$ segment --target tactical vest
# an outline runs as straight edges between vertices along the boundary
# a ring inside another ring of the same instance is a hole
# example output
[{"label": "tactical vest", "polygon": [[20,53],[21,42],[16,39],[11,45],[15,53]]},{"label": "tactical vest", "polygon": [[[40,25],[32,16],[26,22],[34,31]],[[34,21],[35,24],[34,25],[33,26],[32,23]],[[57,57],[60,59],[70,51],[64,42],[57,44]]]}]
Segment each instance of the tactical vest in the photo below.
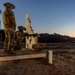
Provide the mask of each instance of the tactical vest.
[{"label": "tactical vest", "polygon": [[4,27],[12,27],[16,26],[14,15],[15,14],[11,11],[4,11],[3,14],[3,19]]}]

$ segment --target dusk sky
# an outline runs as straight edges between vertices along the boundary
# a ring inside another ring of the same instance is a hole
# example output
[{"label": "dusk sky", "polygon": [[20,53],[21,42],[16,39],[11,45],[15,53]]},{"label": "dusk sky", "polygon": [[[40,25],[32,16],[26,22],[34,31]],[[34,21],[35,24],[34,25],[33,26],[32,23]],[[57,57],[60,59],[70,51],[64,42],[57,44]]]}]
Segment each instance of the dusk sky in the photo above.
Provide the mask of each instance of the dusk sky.
[{"label": "dusk sky", "polygon": [[[47,33],[51,34],[56,33],[63,35],[68,35],[72,37],[75,37],[75,0],[0,0],[0,8],[2,11],[3,12],[5,8],[4,8],[3,4],[6,2],[10,2],[14,4],[16,8],[14,9],[13,10],[15,15],[16,23],[17,26],[22,25],[22,26],[26,26],[26,15],[27,11],[31,20],[31,24],[32,22],[31,26],[32,26],[35,33]],[[2,30],[3,28],[3,23],[1,26]],[[1,18],[1,13],[0,15],[0,20]]]}]

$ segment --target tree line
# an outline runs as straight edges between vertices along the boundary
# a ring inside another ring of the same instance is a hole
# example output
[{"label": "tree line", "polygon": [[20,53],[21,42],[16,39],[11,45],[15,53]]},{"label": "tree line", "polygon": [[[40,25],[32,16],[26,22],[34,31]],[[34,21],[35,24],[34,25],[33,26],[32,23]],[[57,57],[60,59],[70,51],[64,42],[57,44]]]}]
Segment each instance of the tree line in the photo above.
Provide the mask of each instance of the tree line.
[{"label": "tree line", "polygon": [[69,36],[57,34],[58,33],[50,34],[46,33],[43,33],[39,34],[40,36],[38,39],[39,44],[40,42],[43,43],[50,43],[63,42],[71,41],[75,41],[75,38]]},{"label": "tree line", "polygon": [[[57,34],[57,33],[52,34],[44,33],[40,33],[38,38],[38,42],[41,43],[50,43],[63,42],[71,41],[75,41],[75,38],[69,36]],[[0,31],[0,41],[3,41],[4,43],[5,35],[4,30],[2,28]],[[23,42],[25,42],[27,40],[24,38]]]}]

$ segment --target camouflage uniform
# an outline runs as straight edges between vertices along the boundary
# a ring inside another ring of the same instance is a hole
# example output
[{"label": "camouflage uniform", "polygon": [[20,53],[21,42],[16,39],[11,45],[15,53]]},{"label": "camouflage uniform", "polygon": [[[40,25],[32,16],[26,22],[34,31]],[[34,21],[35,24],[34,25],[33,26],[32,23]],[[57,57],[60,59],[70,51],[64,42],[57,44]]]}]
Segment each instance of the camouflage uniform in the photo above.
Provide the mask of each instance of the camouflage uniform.
[{"label": "camouflage uniform", "polygon": [[[4,41],[4,52],[6,52],[6,53],[11,53],[12,51],[11,50],[13,50],[14,47],[14,44],[13,43],[14,43],[14,39],[15,39],[15,28],[16,28],[16,22],[15,22],[15,17],[14,17],[14,14],[13,11],[11,10],[12,9],[14,8],[14,5],[8,2],[3,5],[6,7],[6,10],[3,12],[3,23],[4,23],[4,28],[5,28],[5,41]],[[9,10],[8,8],[10,8]],[[8,10],[7,9],[8,9]]]},{"label": "camouflage uniform", "polygon": [[22,49],[22,45],[21,45],[24,38],[24,35],[23,30],[26,30],[25,27],[21,26],[18,26],[18,31],[16,31],[15,36],[16,37],[15,42],[15,48],[14,46],[15,50],[21,50]]}]

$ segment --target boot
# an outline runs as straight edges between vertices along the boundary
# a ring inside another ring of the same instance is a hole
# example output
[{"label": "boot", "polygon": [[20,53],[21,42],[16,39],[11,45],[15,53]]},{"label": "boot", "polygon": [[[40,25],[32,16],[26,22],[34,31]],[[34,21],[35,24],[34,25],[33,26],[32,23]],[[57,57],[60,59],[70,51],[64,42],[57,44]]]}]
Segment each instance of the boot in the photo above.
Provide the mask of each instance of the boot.
[{"label": "boot", "polygon": [[6,49],[4,49],[4,54],[8,54],[8,50]]},{"label": "boot", "polygon": [[7,53],[10,54],[16,54],[16,53],[10,50],[9,49]]}]

